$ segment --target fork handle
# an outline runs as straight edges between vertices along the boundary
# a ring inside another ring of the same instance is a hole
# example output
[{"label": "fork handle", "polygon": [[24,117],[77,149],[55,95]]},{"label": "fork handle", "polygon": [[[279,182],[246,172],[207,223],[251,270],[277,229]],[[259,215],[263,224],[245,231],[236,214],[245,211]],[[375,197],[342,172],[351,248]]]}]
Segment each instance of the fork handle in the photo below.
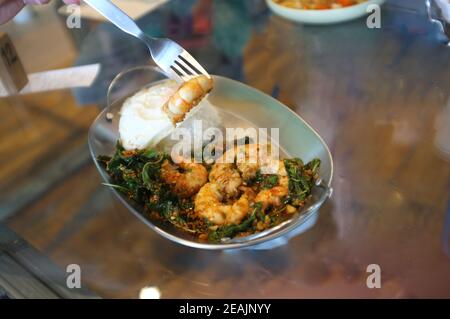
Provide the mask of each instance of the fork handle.
[{"label": "fork handle", "polygon": [[107,19],[119,28],[125,32],[138,38],[142,40],[145,38],[145,35],[141,29],[137,25],[134,20],[130,17],[123,11],[109,0],[84,0],[84,2],[97,11]]}]

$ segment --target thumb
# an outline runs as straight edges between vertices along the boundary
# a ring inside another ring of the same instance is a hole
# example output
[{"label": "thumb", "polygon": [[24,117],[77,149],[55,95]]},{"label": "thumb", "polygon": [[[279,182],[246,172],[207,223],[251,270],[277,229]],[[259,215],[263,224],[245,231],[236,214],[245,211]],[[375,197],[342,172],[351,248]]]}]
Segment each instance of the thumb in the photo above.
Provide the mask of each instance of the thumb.
[{"label": "thumb", "polygon": [[16,15],[24,6],[24,4],[22,0],[8,0],[0,2],[0,24],[6,23],[8,21]]}]

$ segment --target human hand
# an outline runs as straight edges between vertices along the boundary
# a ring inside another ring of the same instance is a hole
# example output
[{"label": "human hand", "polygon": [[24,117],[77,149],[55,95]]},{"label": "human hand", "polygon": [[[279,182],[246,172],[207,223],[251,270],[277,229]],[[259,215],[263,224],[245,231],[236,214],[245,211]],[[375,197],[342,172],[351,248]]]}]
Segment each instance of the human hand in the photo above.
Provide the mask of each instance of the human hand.
[{"label": "human hand", "polygon": [[[0,24],[5,23],[11,19],[26,5],[40,5],[49,3],[52,0],[0,0]],[[76,4],[80,3],[80,0],[62,0],[67,4]]]}]

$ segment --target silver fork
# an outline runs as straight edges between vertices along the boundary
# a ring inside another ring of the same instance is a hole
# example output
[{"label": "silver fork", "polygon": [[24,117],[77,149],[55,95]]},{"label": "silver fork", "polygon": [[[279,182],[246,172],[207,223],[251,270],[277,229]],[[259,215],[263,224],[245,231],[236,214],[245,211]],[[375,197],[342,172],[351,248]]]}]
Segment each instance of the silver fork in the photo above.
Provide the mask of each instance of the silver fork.
[{"label": "silver fork", "polygon": [[86,3],[123,31],[138,38],[146,44],[155,63],[165,72],[168,77],[181,82],[185,81],[195,76],[203,74],[210,77],[206,70],[184,49],[175,42],[169,39],[158,39],[147,36],[128,15],[110,1],[106,0],[83,0]]}]

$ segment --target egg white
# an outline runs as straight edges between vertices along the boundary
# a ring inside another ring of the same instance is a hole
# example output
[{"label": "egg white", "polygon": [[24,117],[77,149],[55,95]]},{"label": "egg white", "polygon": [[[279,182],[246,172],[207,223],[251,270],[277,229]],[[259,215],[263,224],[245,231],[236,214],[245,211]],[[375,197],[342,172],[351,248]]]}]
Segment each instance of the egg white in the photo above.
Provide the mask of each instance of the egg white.
[{"label": "egg white", "polygon": [[142,150],[154,146],[165,137],[172,132],[174,126],[162,108],[171,96],[175,93],[178,88],[178,84],[174,81],[166,81],[159,84],[140,91],[127,99],[122,106],[120,113],[119,128],[120,141],[126,150]]}]

